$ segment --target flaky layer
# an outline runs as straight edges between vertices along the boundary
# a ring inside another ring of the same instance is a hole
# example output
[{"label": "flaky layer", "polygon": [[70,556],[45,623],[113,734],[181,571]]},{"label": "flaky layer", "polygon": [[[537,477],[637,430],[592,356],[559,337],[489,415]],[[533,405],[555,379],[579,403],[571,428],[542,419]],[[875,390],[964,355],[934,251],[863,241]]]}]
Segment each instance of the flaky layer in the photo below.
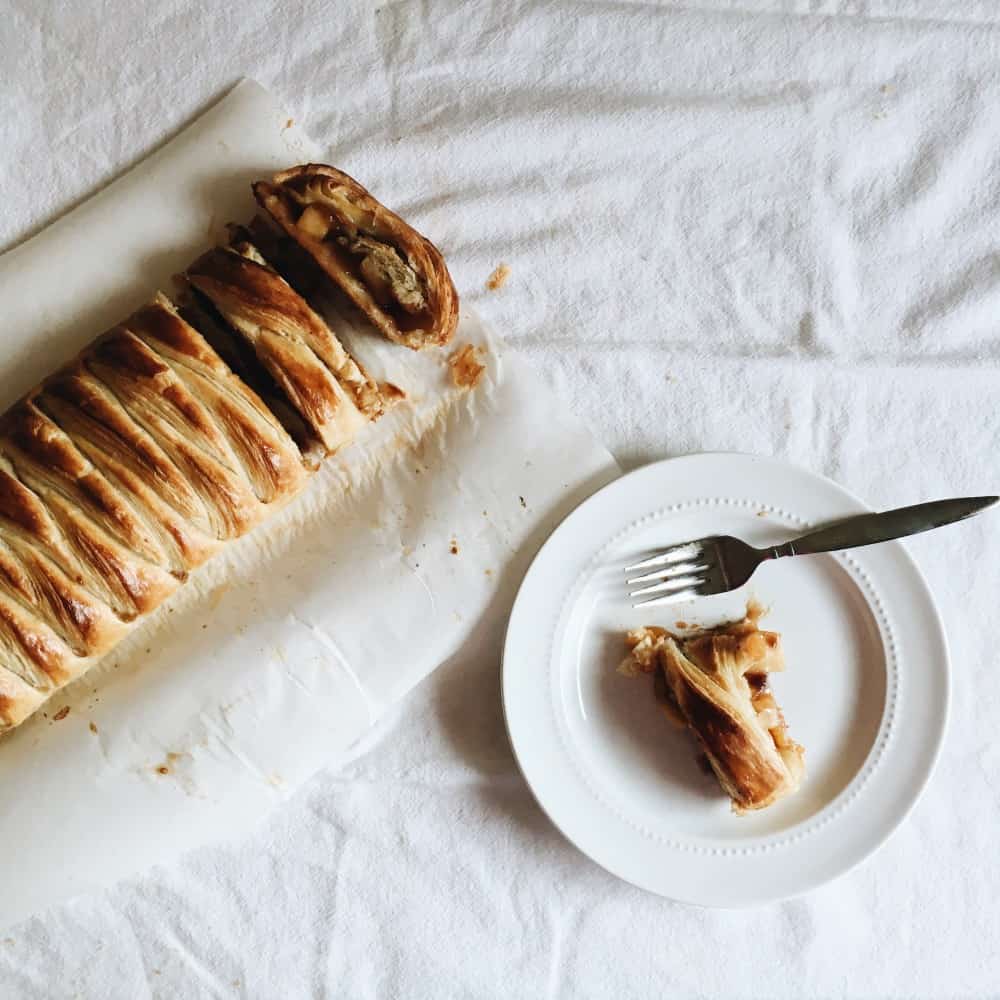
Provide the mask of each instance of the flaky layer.
[{"label": "flaky layer", "polygon": [[[0,733],[19,724],[63,686],[82,674],[228,540],[242,536],[301,490],[320,457],[347,445],[386,406],[382,391],[304,298],[332,278],[387,337],[414,348],[447,342],[457,324],[457,296],[439,252],[350,178],[331,168],[307,164],[255,185],[255,194],[289,236],[276,236],[256,220],[232,242],[203,255],[184,273],[190,295],[180,311],[162,294],[99,338],[0,417]],[[403,392],[389,385],[394,400]]]},{"label": "flaky layer", "polygon": [[327,325],[278,273],[272,269],[249,243],[241,243],[238,248],[217,248],[203,255],[186,270],[186,279],[252,347],[258,359],[330,453],[350,442],[367,418],[377,417],[383,409],[379,390],[348,355]]},{"label": "flaky layer", "polygon": [[244,534],[303,487],[307,476],[298,448],[260,399],[232,373],[199,332],[183,320],[165,297],[160,296],[88,346],[79,356],[0,416],[0,732],[16,726],[61,687],[79,676],[170,594],[225,541]]},{"label": "flaky layer", "polygon": [[447,343],[454,331],[458,320],[458,296],[438,248],[384,206],[354,179],[329,165],[309,164],[278,173],[271,181],[259,181],[252,187],[260,205],[315,261],[326,274],[387,338],[415,349]]},{"label": "flaky layer", "polygon": [[661,671],[668,697],[699,741],[715,773],[737,812],[761,809],[796,791],[804,769],[804,749],[788,738],[785,721],[766,683],[768,674],[785,668],[779,634],[758,629],[756,615],[749,609],[745,620],[705,632],[679,638],[656,626],[635,630],[626,636],[630,651],[629,669],[639,672]]}]

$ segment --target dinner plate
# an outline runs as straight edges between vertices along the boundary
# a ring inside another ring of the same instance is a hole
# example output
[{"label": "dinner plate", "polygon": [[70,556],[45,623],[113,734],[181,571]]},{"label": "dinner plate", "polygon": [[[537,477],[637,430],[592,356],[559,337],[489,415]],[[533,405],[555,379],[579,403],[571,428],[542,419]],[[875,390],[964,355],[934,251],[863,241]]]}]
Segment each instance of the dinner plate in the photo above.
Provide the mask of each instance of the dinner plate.
[{"label": "dinner plate", "polygon": [[[932,770],[946,725],[949,690],[948,653],[942,626],[928,587],[903,546],[898,541],[839,553],[798,557],[763,564],[746,587],[732,593],[661,607],[634,609],[626,593],[624,567],[661,547],[710,534],[733,534],[756,545],[775,544],[819,524],[868,510],[862,502],[830,480],[772,458],[735,454],[701,454],[663,461],[627,474],[583,502],[549,537],[524,578],[511,614],[503,656],[503,699],[507,726],[519,765],[542,808],[568,839],[608,871],[644,889],[678,900],[708,906],[738,907],[799,894],[844,872],[878,848],[914,805]],[[787,668],[771,680],[793,738],[806,747],[806,774],[799,792],[769,808],[742,816],[734,813],[714,776],[701,769],[690,734],[672,725],[654,699],[649,677],[627,678],[615,670],[625,654],[624,632],[634,626],[701,627],[741,617],[750,596],[770,608],[762,626],[782,633]]]}]

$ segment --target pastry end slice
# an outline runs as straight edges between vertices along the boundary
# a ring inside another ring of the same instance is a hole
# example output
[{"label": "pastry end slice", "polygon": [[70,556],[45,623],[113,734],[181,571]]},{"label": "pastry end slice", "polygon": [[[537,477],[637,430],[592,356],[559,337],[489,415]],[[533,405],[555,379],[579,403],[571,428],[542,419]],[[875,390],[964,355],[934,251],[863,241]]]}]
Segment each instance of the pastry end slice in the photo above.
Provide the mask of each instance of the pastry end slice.
[{"label": "pastry end slice", "polygon": [[303,249],[381,333],[393,341],[415,349],[448,343],[458,323],[458,296],[439,249],[383,205],[354,179],[329,165],[307,164],[279,172],[271,180],[254,183],[253,192],[262,209]]},{"label": "pastry end slice", "polygon": [[737,814],[764,808],[797,791],[804,771],[804,749],[788,737],[786,722],[767,683],[769,673],[785,669],[779,634],[758,629],[759,608],[749,605],[745,619],[707,631],[678,637],[655,625],[630,631],[625,638],[630,654],[620,669],[626,674],[659,672],[665,697],[695,735],[723,789],[728,793]]}]

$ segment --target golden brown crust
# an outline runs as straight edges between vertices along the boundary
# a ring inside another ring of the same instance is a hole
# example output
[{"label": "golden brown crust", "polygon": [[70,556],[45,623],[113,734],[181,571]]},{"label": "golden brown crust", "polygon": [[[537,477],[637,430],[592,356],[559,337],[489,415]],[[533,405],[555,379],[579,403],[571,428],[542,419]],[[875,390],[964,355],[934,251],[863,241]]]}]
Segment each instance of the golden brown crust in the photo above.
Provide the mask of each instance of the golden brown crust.
[{"label": "golden brown crust", "polygon": [[[0,732],[15,727],[40,707],[49,696],[50,691],[32,686],[11,670],[0,666]],[[0,642],[0,658],[6,660],[9,651]]]},{"label": "golden brown crust", "polygon": [[269,504],[301,489],[306,476],[295,444],[276,418],[253,391],[233,374],[197,331],[184,321],[165,297],[161,296],[138,311],[124,323],[129,331],[139,337],[166,362],[191,393],[207,407],[259,499]]},{"label": "golden brown crust", "polygon": [[121,327],[103,336],[85,355],[85,365],[117,399],[135,423],[153,437],[191,486],[203,504],[215,537],[221,540],[239,536],[256,524],[263,514],[256,496],[239,467],[239,462],[207,407],[195,398],[166,362],[128,330]]},{"label": "golden brown crust", "polygon": [[252,345],[258,359],[320,439],[329,454],[351,441],[365,419],[356,402],[372,392],[376,400],[368,412],[381,412],[381,398],[375,385],[359,373],[349,393],[338,379],[350,359],[325,323],[275,271],[252,257],[228,248],[217,248],[201,256],[185,273],[192,286],[209,300],[226,322]]},{"label": "golden brown crust", "polygon": [[135,423],[117,399],[80,363],[49,380],[34,398],[34,403],[70,436],[79,450],[132,500],[134,509],[145,511],[148,522],[158,533],[164,548],[170,555],[170,570],[180,576],[201,563],[217,548],[218,543],[204,504],[192,486],[154,438]]},{"label": "golden brown crust", "polygon": [[298,448],[263,402],[237,378],[199,333],[183,320],[166,297],[160,296],[91,344],[77,357],[0,416],[0,732],[14,727],[117,643],[134,622],[154,609],[225,540],[242,535],[303,487],[307,476]]},{"label": "golden brown crust", "polygon": [[448,359],[449,366],[451,370],[453,384],[458,388],[462,388],[470,390],[476,388],[485,370],[485,366],[478,359],[479,352],[474,345],[466,343],[452,352]]},{"label": "golden brown crust", "polygon": [[321,360],[361,412],[372,421],[383,415],[384,404],[379,387],[365,369],[345,348],[338,337],[330,327],[289,284],[268,261],[254,243],[247,239],[232,241],[230,248],[241,256],[262,266],[271,282],[276,285],[277,297],[292,307],[288,313],[278,313],[286,325],[280,327],[288,336],[300,338]]},{"label": "golden brown crust", "polygon": [[415,349],[449,342],[458,321],[458,296],[439,249],[374,198],[362,185],[338,169],[322,164],[306,164],[276,174],[271,181],[259,181],[252,186],[259,204],[316,262],[329,277],[387,338]]},{"label": "golden brown crust", "polygon": [[130,620],[158,605],[175,587],[177,582],[161,564],[162,552],[155,552],[155,544],[123,499],[73,445],[71,439],[28,400],[19,403],[0,418],[0,452],[18,479],[44,507],[50,521],[46,526],[46,536],[59,538],[61,543],[52,555],[63,565],[71,565],[118,615],[123,620]]},{"label": "golden brown crust", "polygon": [[755,609],[749,609],[745,620],[705,632],[679,637],[655,627],[634,630],[626,636],[635,670],[645,672],[660,667],[669,698],[699,741],[715,773],[737,812],[761,809],[797,790],[803,769],[804,750],[788,738],[784,720],[766,684],[767,674],[784,668],[779,634],[758,629]]},{"label": "golden brown crust", "polygon": [[[387,336],[413,347],[447,341],[457,321],[457,298],[439,252],[349,178],[330,168],[306,166],[278,175],[272,194],[296,204],[288,213],[293,239],[256,221],[229,246],[208,252],[185,275],[198,299],[181,312],[162,294],[99,338],[0,417],[0,734],[20,723],[63,686],[82,674],[227,540],[241,536],[302,489],[318,448],[329,453],[346,444],[367,421],[378,418],[385,404],[382,392],[322,319],[256,248],[257,237],[302,291],[326,281],[330,261],[302,243],[295,223],[310,206],[310,184],[347,213],[338,228],[347,243],[332,243],[347,265],[339,282]],[[350,219],[360,213],[365,225],[349,233]]]}]

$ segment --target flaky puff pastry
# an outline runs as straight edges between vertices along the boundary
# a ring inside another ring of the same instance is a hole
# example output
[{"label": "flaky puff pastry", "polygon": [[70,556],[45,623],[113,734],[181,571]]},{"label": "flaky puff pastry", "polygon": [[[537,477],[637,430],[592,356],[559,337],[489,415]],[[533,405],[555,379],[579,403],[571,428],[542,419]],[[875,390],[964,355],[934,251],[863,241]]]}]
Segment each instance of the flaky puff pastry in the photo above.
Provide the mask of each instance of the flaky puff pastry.
[{"label": "flaky puff pastry", "polygon": [[77,357],[0,416],[0,733],[17,725],[66,684],[82,674],[182,583],[188,574],[227,541],[244,534],[304,487],[307,476],[299,450],[276,418],[162,295],[93,342]]},{"label": "flaky puff pastry", "polygon": [[347,352],[325,322],[264,258],[253,245],[244,241],[232,247],[212,249],[189,266],[184,277],[214,308],[225,322],[252,346],[257,358],[321,442],[327,453],[332,453],[351,441],[367,419],[377,419],[384,407],[379,388]]},{"label": "flaky puff pastry", "polygon": [[798,789],[804,770],[804,749],[788,737],[784,718],[767,684],[768,674],[785,669],[779,634],[757,628],[761,609],[751,605],[744,620],[704,632],[678,637],[659,627],[645,627],[628,632],[626,640],[630,653],[622,669],[626,673],[661,671],[668,701],[696,736],[716,776],[738,813],[765,808]]},{"label": "flaky puff pastry", "polygon": [[269,181],[259,181],[252,186],[259,205],[307,252],[333,281],[387,338],[414,349],[448,343],[458,322],[458,295],[438,248],[379,202],[354,179],[333,167],[310,163],[278,173]]}]

